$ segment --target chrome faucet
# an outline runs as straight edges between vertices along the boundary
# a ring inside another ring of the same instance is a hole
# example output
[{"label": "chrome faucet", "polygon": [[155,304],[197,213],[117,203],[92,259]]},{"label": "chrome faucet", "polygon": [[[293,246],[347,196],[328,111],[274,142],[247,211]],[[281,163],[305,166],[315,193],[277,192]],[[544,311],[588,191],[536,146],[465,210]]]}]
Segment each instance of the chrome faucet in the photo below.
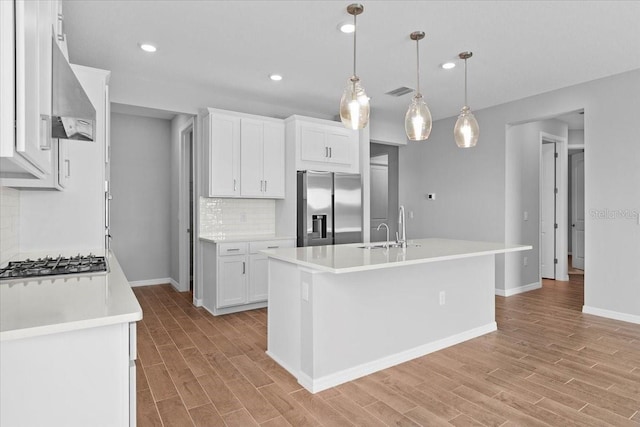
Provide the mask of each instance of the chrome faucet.
[{"label": "chrome faucet", "polygon": [[377,230],[378,230],[378,232],[383,225],[386,229],[386,243],[385,247],[388,248],[389,248],[389,228],[387,224],[386,223],[382,223],[378,225]]},{"label": "chrome faucet", "polygon": [[396,233],[396,241],[399,246],[403,248],[407,247],[406,235],[405,210],[403,205],[400,205],[399,210],[398,227],[400,234]]}]

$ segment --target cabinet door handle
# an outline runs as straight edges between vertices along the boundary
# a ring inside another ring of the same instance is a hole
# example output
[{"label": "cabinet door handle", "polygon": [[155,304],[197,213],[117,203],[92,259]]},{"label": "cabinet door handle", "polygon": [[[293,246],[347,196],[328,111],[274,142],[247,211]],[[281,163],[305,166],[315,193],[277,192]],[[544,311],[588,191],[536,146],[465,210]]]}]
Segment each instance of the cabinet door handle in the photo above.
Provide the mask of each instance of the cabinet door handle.
[{"label": "cabinet door handle", "polygon": [[279,246],[269,246],[266,248],[271,249],[279,248]]},{"label": "cabinet door handle", "polygon": [[230,248],[232,249],[227,249],[227,252],[232,252],[241,250],[238,248]]},{"label": "cabinet door handle", "polygon": [[263,187],[264,189],[264,181],[262,180],[260,181],[261,185],[260,183],[261,186],[260,191],[262,192],[264,191]]},{"label": "cabinet door handle", "polygon": [[[68,159],[66,159],[64,160],[66,172],[65,175],[65,177],[68,178],[70,177],[70,160]],[[110,195],[109,197],[111,197]]]},{"label": "cabinet door handle", "polygon": [[325,146],[325,156],[326,158],[330,156],[328,156],[329,150],[328,152],[328,147]]},{"label": "cabinet door handle", "polygon": [[244,275],[246,272],[246,264],[243,260],[242,267],[242,274]]},{"label": "cabinet door handle", "polygon": [[329,147],[329,157],[332,158],[332,147]]},{"label": "cabinet door handle", "polygon": [[265,180],[264,183],[264,192],[267,192],[267,182],[269,181]]},{"label": "cabinet door handle", "polygon": [[237,188],[236,179],[233,179],[233,191],[235,192]]},{"label": "cabinet door handle", "polygon": [[40,129],[39,148],[46,151],[51,150],[51,126],[50,117],[44,114],[40,116]]}]

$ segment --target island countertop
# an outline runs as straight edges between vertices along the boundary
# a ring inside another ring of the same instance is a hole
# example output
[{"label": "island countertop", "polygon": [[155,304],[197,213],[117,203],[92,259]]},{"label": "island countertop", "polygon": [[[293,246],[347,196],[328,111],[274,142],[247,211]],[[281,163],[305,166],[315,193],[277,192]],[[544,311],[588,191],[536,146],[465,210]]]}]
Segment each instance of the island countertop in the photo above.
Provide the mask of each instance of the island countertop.
[{"label": "island countertop", "polygon": [[348,244],[324,246],[315,246],[292,248],[283,248],[260,251],[268,257],[316,270],[338,274],[441,261],[495,254],[528,250],[533,248],[528,245],[516,245],[494,242],[473,241],[433,238],[409,240],[407,248],[394,247],[386,248],[367,248],[372,245],[380,245],[385,242],[366,244]]},{"label": "island countertop", "polygon": [[115,256],[110,252],[106,255],[110,271],[105,274],[90,274],[75,276],[57,276],[0,282],[0,341],[32,337],[87,328],[137,321],[142,318],[142,310]]}]

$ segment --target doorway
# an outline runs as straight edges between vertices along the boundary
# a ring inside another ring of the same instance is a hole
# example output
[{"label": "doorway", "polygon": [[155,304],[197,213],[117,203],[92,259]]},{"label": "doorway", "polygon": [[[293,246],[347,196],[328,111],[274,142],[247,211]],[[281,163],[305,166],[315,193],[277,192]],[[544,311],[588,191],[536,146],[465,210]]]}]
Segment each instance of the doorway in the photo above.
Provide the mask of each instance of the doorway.
[{"label": "doorway", "polygon": [[570,183],[569,188],[569,204],[570,208],[569,213],[570,217],[569,238],[569,274],[584,274],[585,264],[585,213],[584,192],[585,188],[584,149],[571,149],[569,152],[569,179]]},{"label": "doorway", "polygon": [[539,242],[540,270],[540,278],[568,281],[568,230],[568,150],[567,137],[562,137],[544,132],[540,132],[540,162],[539,213],[540,217],[539,226],[540,238]]},{"label": "doorway", "polygon": [[190,119],[180,130],[179,194],[178,198],[179,202],[178,228],[179,260],[179,269],[180,291],[194,292],[193,274],[194,270],[194,199],[194,120]]},{"label": "doorway", "polygon": [[556,141],[543,140],[541,151],[541,175],[540,198],[540,273],[542,278],[551,279],[556,279],[556,267],[558,262],[557,253],[557,231],[558,227],[557,216],[557,199],[558,195],[557,178],[557,163],[558,155]]},{"label": "doorway", "polygon": [[375,143],[371,143],[370,150],[370,241],[374,242],[385,241],[387,237],[385,228],[381,227],[378,231],[379,224],[385,223],[389,228],[389,239],[394,240],[397,231],[398,207],[398,188],[399,180],[398,173],[399,169],[398,162],[398,147],[390,145]]}]

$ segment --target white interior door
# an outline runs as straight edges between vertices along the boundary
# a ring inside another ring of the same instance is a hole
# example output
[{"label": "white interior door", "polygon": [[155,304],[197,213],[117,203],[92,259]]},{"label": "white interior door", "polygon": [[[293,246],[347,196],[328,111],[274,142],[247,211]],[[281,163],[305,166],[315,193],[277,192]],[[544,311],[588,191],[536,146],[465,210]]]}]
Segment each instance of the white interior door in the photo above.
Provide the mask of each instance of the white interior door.
[{"label": "white interior door", "polygon": [[585,248],[585,216],[584,193],[584,153],[572,154],[572,195],[571,199],[572,219],[572,267],[576,269],[584,270]]},{"label": "white interior door", "polygon": [[540,246],[541,274],[542,278],[555,279],[555,217],[556,184],[555,183],[555,156],[556,154],[555,143],[543,143],[542,148],[541,171],[540,206]]}]

